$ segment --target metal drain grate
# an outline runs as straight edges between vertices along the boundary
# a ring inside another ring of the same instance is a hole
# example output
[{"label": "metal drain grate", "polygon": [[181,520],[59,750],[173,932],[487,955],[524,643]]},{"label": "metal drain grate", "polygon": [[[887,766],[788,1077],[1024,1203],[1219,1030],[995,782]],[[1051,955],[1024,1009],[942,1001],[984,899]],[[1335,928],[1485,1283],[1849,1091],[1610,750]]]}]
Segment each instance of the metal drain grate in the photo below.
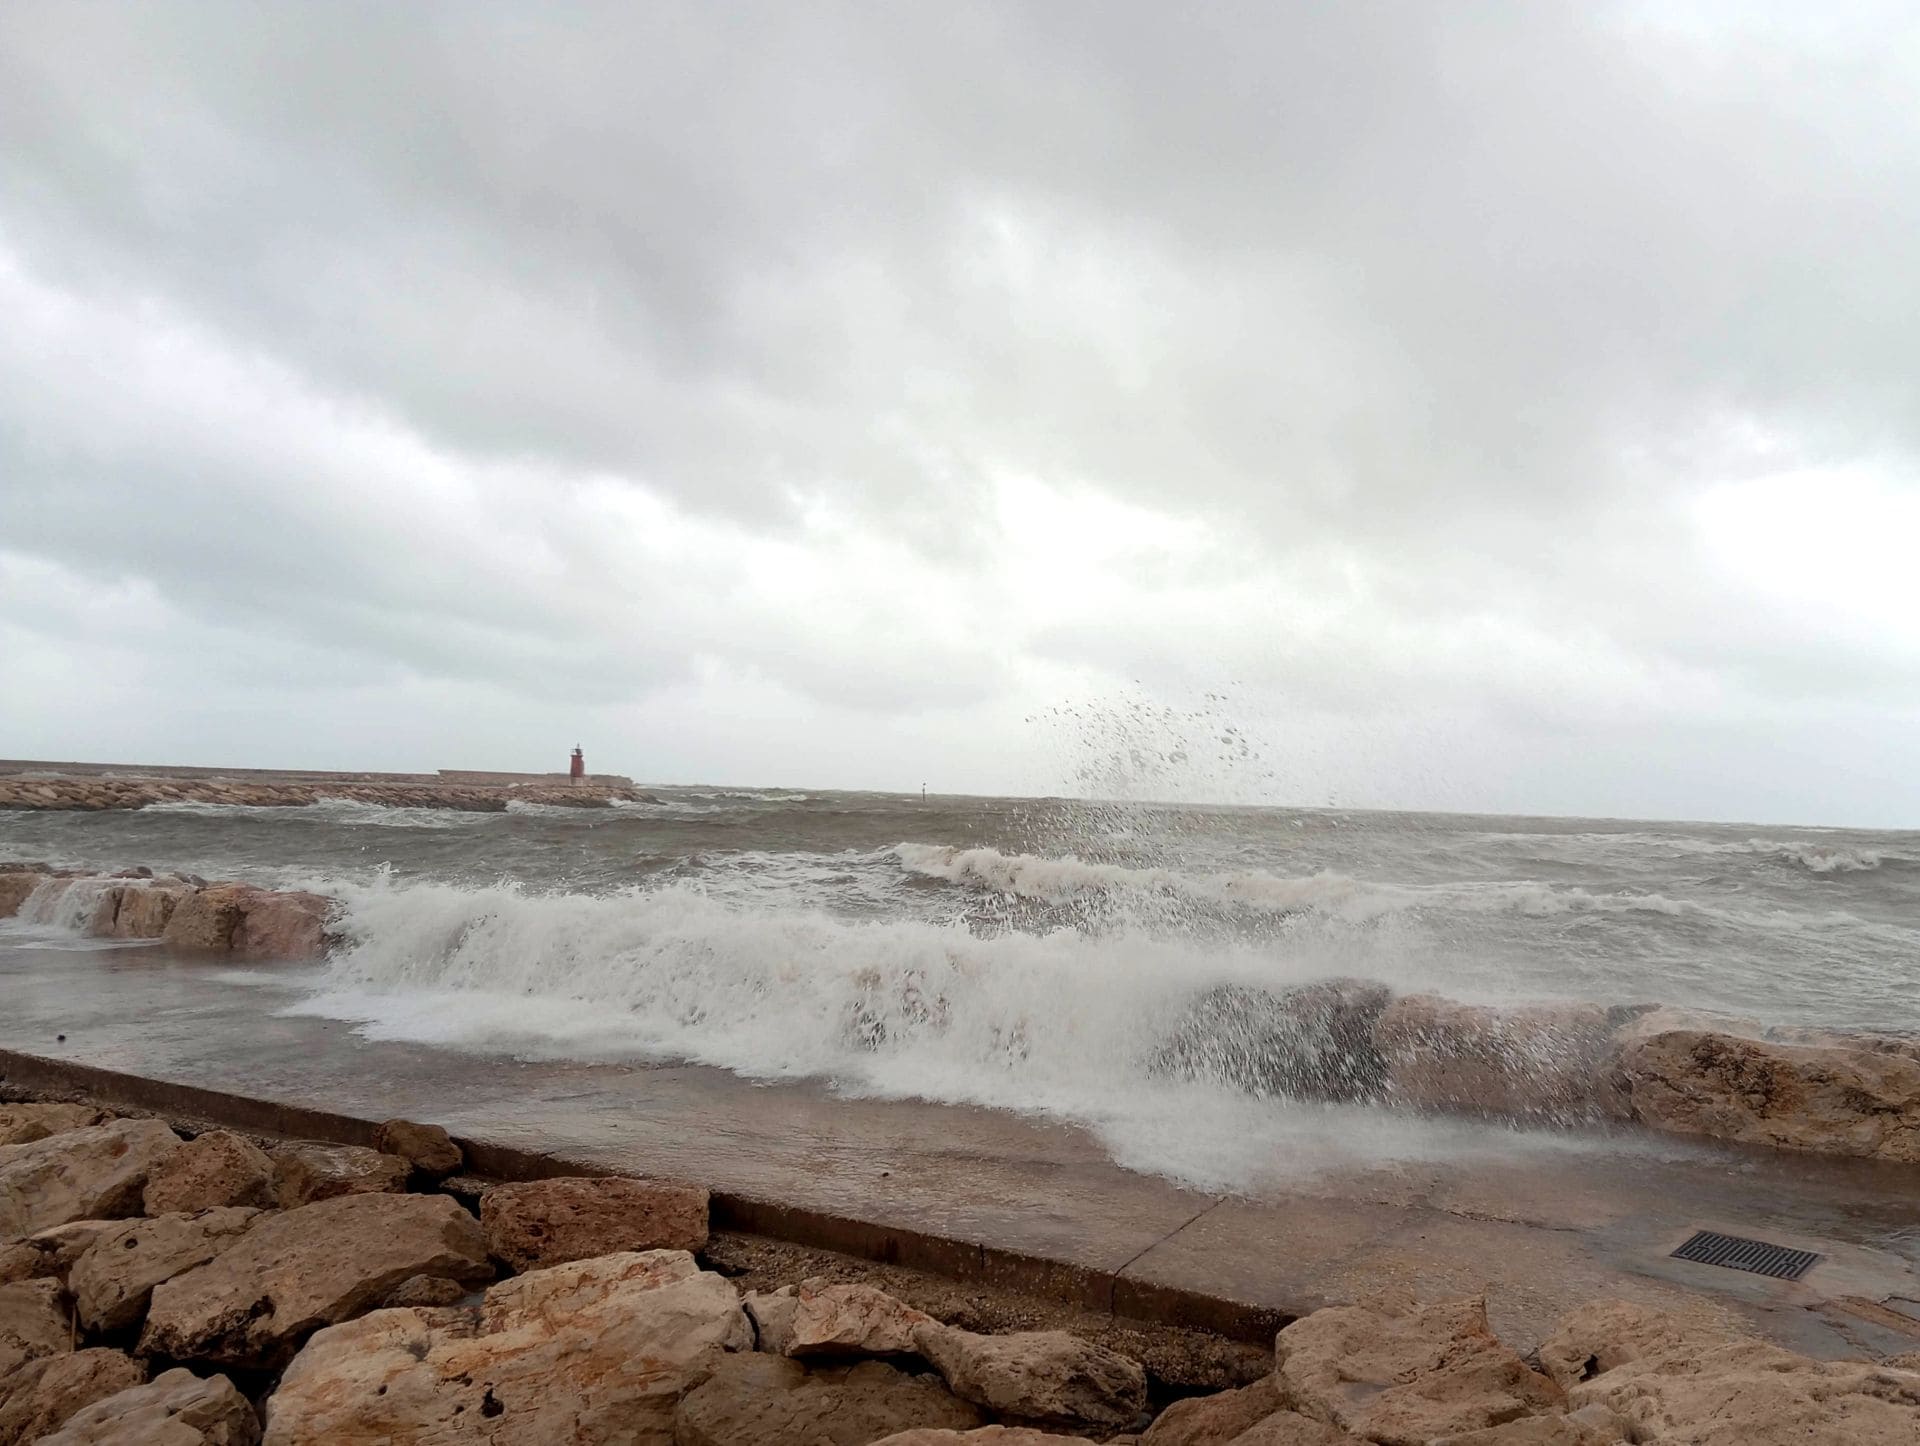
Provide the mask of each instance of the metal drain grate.
[{"label": "metal drain grate", "polygon": [[1787,1248],[1760,1241],[1700,1230],[1673,1252],[1671,1257],[1755,1273],[1775,1278],[1793,1280],[1800,1278],[1822,1257],[1817,1253]]}]

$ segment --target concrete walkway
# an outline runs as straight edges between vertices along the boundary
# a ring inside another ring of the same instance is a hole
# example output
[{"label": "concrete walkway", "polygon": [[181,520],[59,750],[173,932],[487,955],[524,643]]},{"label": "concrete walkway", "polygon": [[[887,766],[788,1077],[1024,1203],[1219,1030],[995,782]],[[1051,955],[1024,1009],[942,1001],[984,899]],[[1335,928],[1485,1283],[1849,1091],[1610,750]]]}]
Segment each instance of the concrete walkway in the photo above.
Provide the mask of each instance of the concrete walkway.
[{"label": "concrete walkway", "polygon": [[[859,1225],[857,1250],[886,1257],[890,1231],[953,1244],[974,1268],[1000,1250],[1059,1264],[1058,1290],[1161,1319],[1156,1295],[1183,1292],[1295,1316],[1324,1303],[1397,1287],[1426,1300],[1487,1290],[1495,1328],[1524,1351],[1571,1305],[1608,1293],[1662,1305],[1724,1307],[1756,1330],[1810,1354],[1881,1356],[1920,1348],[1920,1170],[1717,1151],[1628,1138],[1611,1148],[1571,1151],[1516,1149],[1459,1163],[1380,1161],[1319,1172],[1272,1199],[1211,1196],[1121,1168],[1081,1129],[963,1107],[841,1099],[812,1086],[758,1086],[710,1068],[526,1062],[456,1050],[363,1041],[344,1023],[273,1016],[290,992],[223,982],[216,968],[166,958],[155,949],[50,950],[0,946],[0,1050],[377,1120],[397,1114],[441,1123],[463,1136],[622,1170],[687,1178],[746,1201],[779,1202]],[[1702,1227],[1817,1251],[1826,1257],[1799,1283],[1670,1259],[1669,1251]]]}]

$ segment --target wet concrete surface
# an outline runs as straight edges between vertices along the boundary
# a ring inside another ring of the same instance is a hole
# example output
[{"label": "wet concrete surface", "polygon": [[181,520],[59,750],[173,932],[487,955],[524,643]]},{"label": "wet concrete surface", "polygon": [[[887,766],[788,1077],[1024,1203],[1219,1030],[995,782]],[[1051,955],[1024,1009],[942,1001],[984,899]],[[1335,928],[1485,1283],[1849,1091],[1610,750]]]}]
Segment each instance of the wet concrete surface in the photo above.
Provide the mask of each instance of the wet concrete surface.
[{"label": "wet concrete surface", "polygon": [[[373,1119],[402,1115],[441,1123],[460,1135],[639,1173],[684,1177],[723,1191],[1053,1260],[1112,1280],[1116,1308],[1165,1287],[1293,1313],[1391,1288],[1429,1299],[1485,1290],[1496,1329],[1525,1350],[1569,1307],[1602,1294],[1735,1313],[1747,1326],[1811,1354],[1880,1356],[1920,1348],[1920,1169],[1717,1150],[1630,1135],[1584,1148],[1541,1148],[1541,1136],[1512,1132],[1512,1151],[1454,1161],[1377,1159],[1302,1170],[1286,1188],[1256,1197],[1210,1195],[1118,1167],[1090,1134],[1073,1126],[960,1106],[839,1098],[820,1085],[763,1085],[700,1066],[517,1060],[468,1050],[362,1040],[347,1023],[275,1014],[296,996],[289,988],[234,984],[225,969],[168,958],[154,949],[0,948],[0,1049]],[[1670,1251],[1701,1227],[1818,1251],[1826,1258],[1798,1283],[1670,1259]]]}]

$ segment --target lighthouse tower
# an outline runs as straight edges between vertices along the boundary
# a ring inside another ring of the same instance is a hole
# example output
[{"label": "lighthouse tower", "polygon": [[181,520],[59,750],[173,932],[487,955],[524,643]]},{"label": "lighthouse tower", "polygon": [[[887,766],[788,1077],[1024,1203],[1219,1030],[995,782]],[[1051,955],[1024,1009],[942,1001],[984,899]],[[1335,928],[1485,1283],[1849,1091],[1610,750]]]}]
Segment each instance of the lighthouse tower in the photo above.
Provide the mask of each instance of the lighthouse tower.
[{"label": "lighthouse tower", "polygon": [[577,744],[570,756],[569,776],[572,782],[576,784],[580,783],[585,777],[585,771],[583,748]]}]

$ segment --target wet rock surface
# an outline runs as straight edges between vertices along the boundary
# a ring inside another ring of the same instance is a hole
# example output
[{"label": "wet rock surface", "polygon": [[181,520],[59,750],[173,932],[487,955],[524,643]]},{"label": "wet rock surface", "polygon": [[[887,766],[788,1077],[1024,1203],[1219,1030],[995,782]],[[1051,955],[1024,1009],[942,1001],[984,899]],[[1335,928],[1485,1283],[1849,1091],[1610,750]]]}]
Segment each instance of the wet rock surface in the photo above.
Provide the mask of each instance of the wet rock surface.
[{"label": "wet rock surface", "polygon": [[1180,1077],[1224,1084],[1263,1097],[1356,1101],[1378,1099],[1386,1087],[1387,1070],[1373,1039],[1378,1019],[1393,995],[1384,985],[1336,978],[1278,993],[1244,985],[1222,985],[1198,995],[1153,1060],[1158,1071]]},{"label": "wet rock surface", "polygon": [[1614,1030],[1623,1020],[1617,1013],[1597,1005],[1577,1004],[1499,1008],[1465,1004],[1435,996],[1420,995],[1397,998],[1380,1015],[1373,1039],[1387,1071],[1392,1098],[1420,1109],[1509,1118],[1540,1117],[1567,1123],[1628,1117],[1628,1101],[1613,1079]]}]

